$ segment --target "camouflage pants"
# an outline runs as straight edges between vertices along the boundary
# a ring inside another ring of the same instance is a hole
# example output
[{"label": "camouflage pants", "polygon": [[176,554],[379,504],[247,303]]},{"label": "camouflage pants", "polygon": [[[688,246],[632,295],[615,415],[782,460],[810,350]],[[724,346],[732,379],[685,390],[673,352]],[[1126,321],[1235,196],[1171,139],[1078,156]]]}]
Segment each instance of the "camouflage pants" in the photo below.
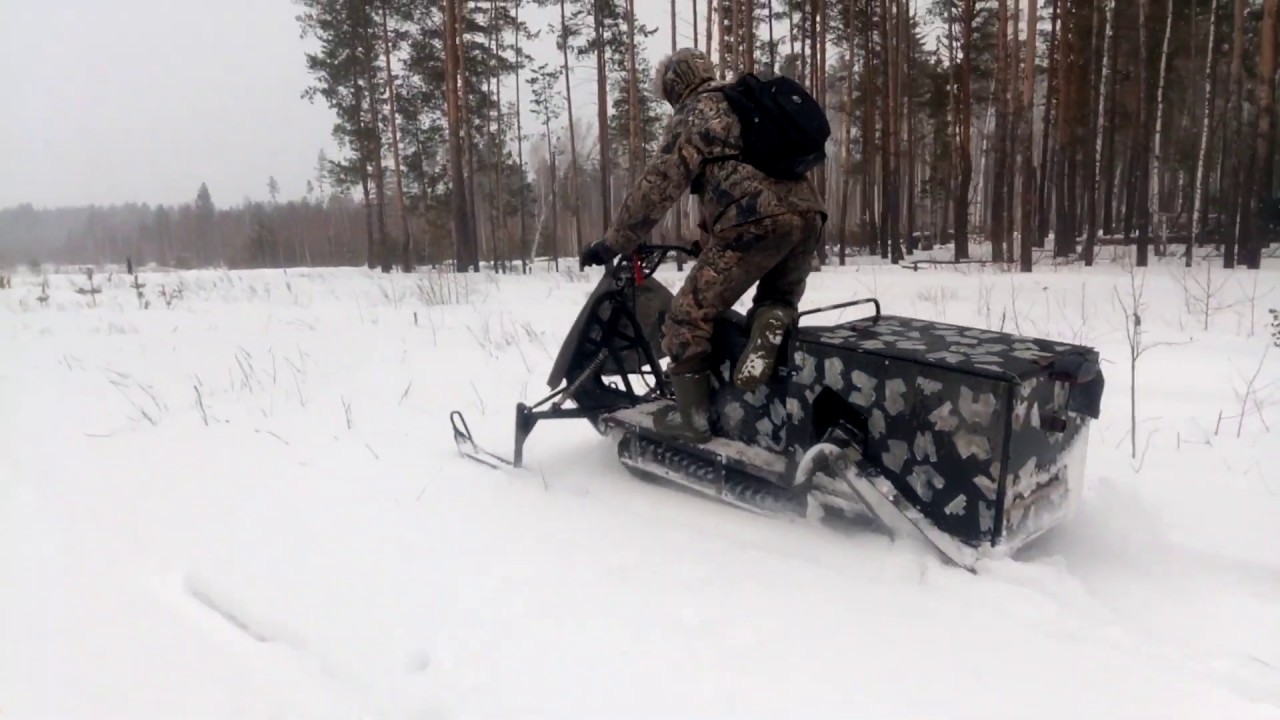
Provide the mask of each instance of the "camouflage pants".
[{"label": "camouflage pants", "polygon": [[803,294],[824,221],[821,213],[781,215],[730,228],[711,238],[673,300],[663,331],[662,349],[672,360],[671,373],[676,374],[708,369],[714,319],[719,313],[732,307],[754,284],[759,283],[752,301],[753,309],[772,305],[795,309]]}]

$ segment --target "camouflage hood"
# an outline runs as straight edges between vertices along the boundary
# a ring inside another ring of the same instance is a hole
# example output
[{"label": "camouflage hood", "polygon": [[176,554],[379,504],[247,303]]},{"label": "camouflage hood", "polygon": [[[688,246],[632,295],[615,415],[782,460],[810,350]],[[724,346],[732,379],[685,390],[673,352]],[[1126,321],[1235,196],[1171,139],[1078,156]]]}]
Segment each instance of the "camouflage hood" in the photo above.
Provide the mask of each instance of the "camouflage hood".
[{"label": "camouflage hood", "polygon": [[655,91],[673,107],[679,104],[695,90],[716,79],[714,66],[706,53],[694,48],[684,48],[674,53],[659,63],[655,73]]}]

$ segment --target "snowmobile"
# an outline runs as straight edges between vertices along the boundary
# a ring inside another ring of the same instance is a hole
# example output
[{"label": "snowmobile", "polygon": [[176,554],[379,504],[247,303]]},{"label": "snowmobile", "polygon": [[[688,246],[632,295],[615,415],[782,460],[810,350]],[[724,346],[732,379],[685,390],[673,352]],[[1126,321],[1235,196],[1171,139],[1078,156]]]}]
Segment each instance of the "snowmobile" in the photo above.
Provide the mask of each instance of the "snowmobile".
[{"label": "snowmobile", "polygon": [[[749,341],[751,318],[731,309],[716,318],[712,340],[717,366],[712,383],[712,441],[699,445],[666,438],[653,431],[653,414],[674,400],[659,334],[674,294],[653,276],[669,254],[689,251],[678,246],[646,245],[610,264],[572,324],[547,379],[552,392],[537,403],[516,405],[514,457],[504,457],[478,446],[461,412],[450,414],[455,441],[462,455],[494,467],[522,467],[525,443],[539,421],[582,418],[616,445],[620,463],[638,477],[676,484],[753,512],[804,518],[815,514],[856,523],[877,522],[891,533],[919,533],[949,561],[972,572],[983,557],[1008,555],[1067,518],[1080,495],[1091,421],[1098,418],[1104,380],[1097,351],[1080,345],[882,313],[878,299],[863,298],[798,312],[785,333],[769,380],[749,392],[733,384],[733,367]],[[831,325],[809,325],[805,320],[835,311],[855,311],[859,318]]]}]

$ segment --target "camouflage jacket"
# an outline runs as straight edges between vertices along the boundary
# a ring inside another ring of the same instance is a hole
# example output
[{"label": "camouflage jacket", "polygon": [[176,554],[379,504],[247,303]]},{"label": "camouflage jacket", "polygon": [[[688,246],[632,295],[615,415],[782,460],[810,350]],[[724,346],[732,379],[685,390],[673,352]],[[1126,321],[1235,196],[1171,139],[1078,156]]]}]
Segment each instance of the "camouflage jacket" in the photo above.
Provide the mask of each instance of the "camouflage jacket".
[{"label": "camouflage jacket", "polygon": [[723,86],[683,55],[684,49],[670,59],[671,69],[659,68],[664,94],[674,105],[674,113],[666,128],[661,147],[620,206],[604,241],[618,253],[630,253],[665,214],[686,189],[700,197],[701,229],[714,235],[736,226],[781,214],[801,212],[825,212],[825,207],[812,180],[784,181],[773,179],[747,164],[732,160],[711,161],[741,152],[740,123],[722,94],[714,90]]}]

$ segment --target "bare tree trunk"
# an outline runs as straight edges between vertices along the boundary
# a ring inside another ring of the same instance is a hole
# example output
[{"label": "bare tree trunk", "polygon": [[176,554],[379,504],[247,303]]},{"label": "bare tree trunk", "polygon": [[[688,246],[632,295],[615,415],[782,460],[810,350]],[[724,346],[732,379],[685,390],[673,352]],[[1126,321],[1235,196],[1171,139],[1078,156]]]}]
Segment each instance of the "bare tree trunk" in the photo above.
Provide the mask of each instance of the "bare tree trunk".
[{"label": "bare tree trunk", "polygon": [[1104,168],[1103,163],[1104,138],[1113,131],[1107,127],[1107,92],[1112,71],[1112,49],[1114,28],[1115,0],[1106,0],[1105,38],[1104,40],[1102,72],[1098,87],[1099,105],[1097,115],[1097,128],[1094,151],[1095,166],[1091,202],[1092,211],[1089,218],[1088,235],[1085,246],[1085,266],[1092,265],[1094,248],[1104,206],[1111,198],[1103,192],[1107,185],[1102,180],[1103,172],[1110,174],[1112,168]]},{"label": "bare tree trunk", "polygon": [[445,55],[446,75],[445,92],[449,131],[449,145],[453,225],[455,240],[455,269],[462,271],[473,269],[471,250],[474,246],[474,235],[470,222],[471,218],[467,208],[467,188],[464,175],[461,142],[462,137],[459,84],[459,70],[457,66],[458,42],[457,24],[458,18],[455,5],[462,0],[445,0]]},{"label": "bare tree trunk", "polygon": [[[628,174],[629,184],[634,184],[643,161],[643,148],[641,140],[639,96],[635,49],[635,21],[634,0],[627,0],[626,9],[626,17],[628,37],[627,59],[628,67],[628,121],[629,131]],[[675,2],[672,0],[671,8],[673,17],[673,36],[674,26]]]},{"label": "bare tree trunk", "polygon": [[[674,230],[675,238],[674,243],[681,246],[685,245],[684,241],[682,223],[684,212],[684,205],[687,195],[682,192],[681,197],[676,204],[674,215]],[[676,0],[671,0],[671,51],[674,55],[678,48]],[[693,0],[694,23],[693,34],[695,47],[697,42],[697,22],[696,18],[697,2]],[[682,271],[684,263],[684,255],[676,252],[677,264],[677,270]],[[633,65],[632,72],[634,76],[634,39],[631,55]],[[634,7],[633,0],[631,0],[632,11]]]},{"label": "bare tree trunk", "polygon": [[1149,261],[1148,252],[1151,230],[1151,211],[1149,187],[1150,179],[1150,135],[1148,131],[1149,113],[1148,88],[1148,76],[1149,56],[1147,39],[1148,11],[1150,0],[1139,0],[1139,47],[1138,78],[1139,94],[1137,118],[1137,149],[1135,153],[1134,174],[1137,180],[1134,196],[1137,207],[1137,218],[1138,232],[1136,265],[1145,267]]},{"label": "bare tree trunk", "polygon": [[1005,256],[1006,262],[1013,263],[1017,255],[1017,247],[1015,242],[1017,207],[1015,193],[1018,177],[1018,108],[1021,96],[1018,86],[1021,54],[1018,50],[1020,43],[1018,30],[1021,26],[1021,0],[1013,0],[1012,16],[1010,32],[1007,38],[1009,66],[1009,72],[1006,81],[1005,101],[1007,105],[1005,134],[1002,140],[1005,146],[1006,180],[1002,189],[1005,196],[1006,217],[1003,232],[1006,239]]},{"label": "bare tree trunk", "polygon": [[717,22],[719,69],[721,80],[729,76],[733,60],[728,51],[729,46],[728,19],[724,11],[724,0],[719,0],[716,8]]},{"label": "bare tree trunk", "polygon": [[377,94],[372,90],[376,87],[376,47],[371,26],[372,18],[362,14],[361,21],[361,32],[367,64],[366,69],[368,74],[367,83],[370,90],[367,96],[370,122],[372,146],[370,154],[373,164],[373,176],[376,206],[376,214],[380,267],[383,272],[389,272],[393,266],[392,259],[392,249],[388,239],[386,223],[385,172],[383,161],[382,134]]},{"label": "bare tree trunk", "polygon": [[[521,118],[521,72],[523,64],[520,48],[521,31],[519,17],[519,2],[513,5],[514,19],[514,44],[516,60],[516,113],[518,162],[520,167],[519,222],[520,233],[519,244],[522,274],[528,274],[531,257],[526,225],[527,205],[527,173],[523,156],[524,139]],[[554,155],[554,148],[548,143],[548,153]]]},{"label": "bare tree trunk", "polygon": [[1161,56],[1156,102],[1155,125],[1152,160],[1150,169],[1151,183],[1150,204],[1158,220],[1157,256],[1165,256],[1167,240],[1167,225],[1162,211],[1161,184],[1162,165],[1165,83],[1167,74],[1169,47],[1172,34],[1174,10],[1174,0],[1169,0],[1166,10],[1166,24]]},{"label": "bare tree trunk", "polygon": [[940,159],[935,155],[933,163],[936,171],[944,175],[940,191],[933,193],[933,199],[938,215],[938,229],[935,233],[935,246],[940,246],[946,242],[950,228],[950,220],[953,216],[952,207],[952,199],[955,193],[956,175],[955,157],[958,144],[958,124],[956,120],[958,109],[957,95],[958,77],[957,67],[959,63],[957,49],[956,26],[953,3],[946,3],[943,21],[946,28],[947,68],[947,95],[945,116],[942,122],[945,137],[946,161],[940,171],[937,167]]},{"label": "bare tree trunk", "polygon": [[836,225],[838,238],[838,261],[841,266],[846,264],[848,225],[847,218],[849,197],[852,175],[850,163],[854,121],[853,101],[854,97],[854,10],[855,6],[853,2],[849,2],[847,31],[850,42],[847,67],[847,82],[845,88],[845,121],[840,158],[840,171],[841,185]]},{"label": "bare tree trunk", "polygon": [[1077,205],[1076,180],[1077,162],[1074,151],[1076,128],[1081,114],[1088,110],[1078,102],[1081,88],[1080,77],[1085,73],[1072,73],[1070,69],[1078,64],[1082,42],[1082,31],[1078,6],[1065,0],[1058,0],[1069,6],[1062,20],[1060,54],[1058,63],[1059,101],[1060,114],[1057,127],[1057,163],[1054,188],[1056,217],[1054,251],[1054,256],[1060,258],[1067,257],[1074,253],[1076,244],[1075,227]]},{"label": "bare tree trunk", "polygon": [[1038,0],[1032,0],[1028,4],[1028,21],[1026,39],[1026,54],[1022,109],[1019,125],[1020,143],[1022,157],[1021,180],[1021,224],[1019,250],[1019,269],[1023,272],[1031,272],[1033,268],[1032,248],[1036,225],[1035,220],[1035,195],[1036,179],[1034,163],[1034,134],[1033,130],[1035,87],[1035,56]]},{"label": "bare tree trunk", "polygon": [[959,125],[959,146],[956,153],[960,163],[959,176],[954,195],[955,259],[962,260],[969,258],[968,233],[968,212],[969,194],[972,177],[972,147],[971,138],[972,116],[972,90],[973,25],[975,14],[975,0],[963,0],[961,16],[962,29],[962,64],[960,74],[960,113],[957,121]]},{"label": "bare tree trunk", "polygon": [[558,211],[559,207],[557,187],[559,183],[556,161],[557,152],[553,142],[548,119],[544,119],[544,129],[549,155],[549,168],[551,179],[552,240],[550,249],[557,271],[559,267],[559,259],[561,252],[559,239],[560,235],[560,223]]},{"label": "bare tree trunk", "polygon": [[[671,35],[671,48],[673,54],[677,49],[677,11],[676,0],[671,0],[670,7]],[[695,27],[693,35],[696,44],[697,33],[696,28],[696,0],[694,0],[695,20]]]},{"label": "bare tree trunk", "polygon": [[[1256,92],[1257,126],[1254,149],[1250,156],[1242,191],[1247,214],[1245,222],[1248,241],[1242,243],[1247,268],[1259,270],[1262,251],[1262,242],[1253,226],[1257,221],[1259,197],[1270,197],[1272,191],[1276,118],[1276,92],[1275,81],[1277,62],[1278,0],[1264,0],[1263,18],[1260,24],[1260,43]],[[1260,170],[1263,182],[1257,185],[1257,177]]]},{"label": "bare tree trunk", "polygon": [[579,179],[579,164],[576,149],[576,138],[572,99],[568,50],[568,29],[566,9],[566,0],[560,0],[563,70],[565,88],[571,160],[571,180],[572,186],[570,196],[574,215],[576,252],[580,252],[585,248],[582,224],[582,211],[579,195],[581,187]]},{"label": "bare tree trunk", "polygon": [[1098,179],[1103,185],[1103,191],[1101,207],[1101,232],[1109,234],[1114,230],[1114,221],[1117,174],[1115,170],[1117,117],[1117,109],[1118,103],[1116,97],[1119,73],[1114,70],[1117,64],[1118,43],[1112,42],[1109,54],[1111,66],[1110,79],[1104,88],[1107,95],[1107,114],[1105,138],[1101,167],[1105,177]]},{"label": "bare tree trunk", "polygon": [[879,0],[880,16],[878,26],[881,49],[883,93],[883,101],[880,106],[880,186],[881,190],[880,227],[880,257],[886,259],[890,258],[891,249],[894,207],[892,201],[892,168],[895,156],[893,140],[893,74],[895,69],[891,52],[891,45],[888,32],[889,0]]},{"label": "bare tree trunk", "polygon": [[470,117],[467,86],[467,73],[464,48],[465,40],[465,16],[466,0],[454,0],[456,19],[457,47],[455,60],[458,76],[458,105],[461,121],[462,144],[466,176],[466,198],[469,223],[472,233],[469,239],[470,245],[467,252],[473,268],[478,272],[481,267],[479,216],[476,210],[477,194],[475,185],[476,181],[476,156],[473,124]]},{"label": "bare tree trunk", "polygon": [[[789,46],[789,54],[794,55],[796,50],[795,45],[796,34],[795,29],[794,7],[792,3],[785,3],[788,28],[787,34]],[[804,75],[802,70],[799,77],[803,80]],[[803,59],[801,59],[801,67],[803,67]]]},{"label": "bare tree trunk", "polygon": [[917,174],[915,148],[915,122],[913,82],[913,41],[911,30],[915,17],[914,6],[909,19],[904,10],[902,23],[904,43],[906,50],[906,147],[907,159],[905,164],[908,170],[906,185],[906,250],[909,255],[917,250],[915,235],[916,231],[915,218],[917,186]]},{"label": "bare tree trunk", "polygon": [[[428,173],[427,164],[427,155],[424,151],[425,143],[423,136],[423,129],[419,123],[412,123],[408,129],[407,139],[411,140],[418,153],[417,161],[414,167],[405,167],[406,176],[411,174],[417,182],[420,189],[428,188],[427,176],[434,173],[435,162],[432,163],[432,173]],[[438,267],[440,262],[434,254],[430,242],[423,244],[419,251],[423,261],[433,267]]]},{"label": "bare tree trunk", "polygon": [[[491,200],[494,208],[493,237],[493,259],[495,272],[509,272],[509,251],[507,237],[506,193],[503,186],[503,168],[505,153],[503,139],[502,80],[494,67],[490,67],[490,73],[494,86],[496,120],[495,124],[496,144],[494,151],[494,173],[493,190],[494,196]],[[497,0],[491,0],[491,32],[493,36],[493,51],[496,57],[501,55],[500,41],[501,35],[497,12],[498,4]]]},{"label": "bare tree trunk", "polygon": [[864,81],[863,98],[862,138],[864,159],[862,184],[863,194],[863,234],[862,238],[865,245],[874,248],[877,244],[879,230],[876,218],[874,173],[878,158],[876,138],[876,117],[874,80],[876,71],[872,50],[873,20],[873,0],[863,0],[865,10],[863,39],[863,77]]},{"label": "bare tree trunk", "polygon": [[[1179,179],[1185,182],[1185,187],[1179,186],[1180,197],[1174,224],[1181,219],[1183,210],[1190,214],[1195,193],[1195,167],[1194,162],[1190,173],[1185,173],[1179,170]],[[1198,56],[1197,21],[1194,6],[1189,13],[1190,18],[1188,44],[1191,56],[1188,65],[1188,72],[1194,72]],[[1189,133],[1194,131],[1190,129],[1196,122],[1197,111],[1196,106],[1197,90],[1188,86],[1187,91],[1188,101],[1184,103],[1183,120],[1180,127],[1186,128]],[[1194,245],[1188,244],[1188,251]]]},{"label": "bare tree trunk", "polygon": [[1101,80],[1101,71],[1107,57],[1097,49],[1102,46],[1106,17],[1104,4],[1109,0],[1081,0],[1081,4],[1089,8],[1089,36],[1087,40],[1081,39],[1080,48],[1087,48],[1089,70],[1078,98],[1084,98],[1083,122],[1080,131],[1088,136],[1075,150],[1084,176],[1080,189],[1083,215],[1077,215],[1077,226],[1085,229],[1084,261],[1086,265],[1092,265],[1096,236],[1098,211],[1096,185],[1103,180],[1097,174],[1094,152],[1095,143],[1105,124],[1105,116],[1099,117],[1096,113],[1104,86]]},{"label": "bare tree trunk", "polygon": [[[1280,160],[1277,156],[1277,144],[1280,140],[1280,120],[1276,113],[1276,98],[1280,85],[1280,75],[1276,75],[1276,45],[1280,43],[1280,33],[1273,13],[1268,14],[1264,12],[1264,18],[1260,55],[1262,66],[1261,77],[1266,78],[1269,74],[1272,79],[1265,85],[1262,94],[1266,97],[1259,102],[1265,102],[1269,112],[1270,131],[1266,135],[1266,152],[1259,158],[1262,163],[1260,185],[1269,195],[1275,190],[1275,176],[1280,167]],[[1271,30],[1270,35],[1266,33],[1265,27],[1269,22]],[[1264,8],[1273,8],[1275,2],[1271,2]]]},{"label": "bare tree trunk", "polygon": [[742,36],[741,21],[741,0],[727,0],[730,4],[730,27],[731,47],[729,68],[731,75],[735,75],[741,71],[743,55],[741,41]]},{"label": "bare tree trunk", "polygon": [[993,129],[998,92],[996,73],[992,73],[989,89],[989,96],[992,101],[988,103],[980,134],[981,142],[976,149],[975,157],[977,176],[972,195],[978,204],[975,221],[985,227],[989,221],[991,205],[986,196],[989,190],[991,170],[995,165],[991,160],[992,153],[988,147],[995,135]]},{"label": "bare tree trunk", "polygon": [[[692,34],[692,44],[694,48],[698,47],[699,32],[698,31],[698,5],[697,0],[691,0]],[[674,38],[676,31],[675,15],[673,10],[672,33]],[[673,44],[674,47],[674,39]]]},{"label": "bare tree trunk", "polygon": [[769,67],[770,71],[776,73],[778,69],[776,54],[774,28],[774,11],[773,0],[766,0],[767,6],[767,20],[768,32],[769,54]]},{"label": "bare tree trunk", "polygon": [[[366,237],[366,267],[372,269],[377,266],[377,253],[373,219],[374,211],[371,196],[371,180],[368,159],[369,155],[367,134],[364,124],[363,99],[364,89],[360,81],[355,81],[353,99],[357,108],[356,133],[357,162],[359,166],[360,181],[364,210]],[[199,260],[199,252],[196,259]]]},{"label": "bare tree trunk", "polygon": [[[825,109],[828,105],[827,82],[826,83],[827,43],[827,25],[826,0],[815,0],[815,54],[815,96]],[[825,163],[817,168],[817,181],[824,198],[829,197],[828,175]],[[816,256],[818,260],[816,268],[819,272],[828,260],[825,237],[818,244]]]},{"label": "bare tree trunk", "polygon": [[456,6],[458,17],[458,103],[462,116],[462,131],[463,135],[462,152],[466,159],[467,179],[467,213],[471,216],[472,240],[471,255],[474,260],[477,272],[479,272],[481,260],[480,249],[480,214],[476,212],[476,163],[475,124],[471,122],[471,112],[467,89],[466,20],[465,16],[466,0],[458,0]]},{"label": "bare tree trunk", "polygon": [[605,34],[604,21],[599,2],[593,4],[593,15],[595,30],[596,48],[597,98],[599,137],[602,232],[607,232],[612,218],[611,200],[611,150],[608,120],[608,102],[607,79],[605,60]]},{"label": "bare tree trunk", "polygon": [[1009,31],[1009,17],[1008,0],[999,0],[997,12],[997,31],[996,44],[997,64],[992,102],[995,108],[995,128],[990,211],[987,231],[993,262],[1000,263],[1005,261],[1005,194],[1004,189],[1008,167],[1005,137],[1008,120],[1006,104],[1009,82],[1009,56],[1007,39]]},{"label": "bare tree trunk", "polygon": [[401,266],[403,272],[412,272],[414,266],[412,237],[410,231],[408,217],[405,207],[398,135],[398,124],[396,114],[396,96],[391,68],[390,44],[387,17],[387,1],[383,0],[381,7],[382,35],[383,40],[388,103],[397,199],[397,209],[400,217],[402,229]]},{"label": "bare tree trunk", "polygon": [[[706,0],[705,27],[705,51],[709,58],[712,54],[713,48],[712,44],[713,36],[713,0]],[[721,57],[719,62],[723,63],[723,57]]]},{"label": "bare tree trunk", "polygon": [[1058,69],[1059,58],[1061,5],[1066,0],[1054,0],[1048,51],[1048,74],[1040,157],[1040,169],[1038,186],[1036,247],[1043,247],[1048,235],[1048,230],[1051,216],[1049,203],[1050,197],[1050,179],[1057,176],[1054,164],[1056,156],[1050,154],[1051,138],[1056,136],[1053,111],[1061,91],[1058,80],[1060,73]]},{"label": "bare tree trunk", "polygon": [[[1224,151],[1224,159],[1230,155],[1229,179],[1231,190],[1221,199],[1227,207],[1228,225],[1225,229],[1226,243],[1223,252],[1223,265],[1226,270],[1234,268],[1237,261],[1237,247],[1240,238],[1241,176],[1243,165],[1240,161],[1244,144],[1241,140],[1244,128],[1243,79],[1244,39],[1244,0],[1234,0],[1232,56],[1230,70],[1230,101],[1227,105],[1228,115],[1228,130],[1223,140],[1231,149],[1230,153]],[[1239,261],[1245,262],[1244,251],[1241,245]]]},{"label": "bare tree trunk", "polygon": [[[472,199],[472,203],[479,203],[482,208],[487,211],[484,215],[477,213],[476,217],[481,253],[481,261],[488,261],[493,271],[499,271],[497,259],[497,231],[499,220],[498,199],[494,197],[497,187],[495,171],[497,167],[490,154],[488,188],[480,188],[486,198],[478,199],[478,192]],[[483,124],[482,136],[487,139],[493,137],[494,114],[491,103],[485,109],[482,120]],[[494,78],[493,67],[491,65],[484,74],[484,94],[491,97]],[[489,32],[485,42],[492,42],[493,38],[492,15],[494,8],[493,0],[489,0],[490,22],[485,26]],[[473,150],[471,161],[472,172],[475,173],[476,156],[482,153]],[[490,153],[497,148],[491,140],[489,145]],[[477,179],[473,177],[472,182],[474,188]],[[468,142],[474,142],[474,137],[470,137]]]},{"label": "bare tree trunk", "polygon": [[1204,90],[1205,98],[1197,163],[1193,205],[1192,230],[1185,259],[1185,265],[1190,268],[1194,255],[1194,248],[1202,230],[1201,210],[1203,199],[1204,178],[1212,107],[1211,87],[1214,62],[1213,51],[1216,26],[1214,19],[1217,12],[1218,0],[1212,0],[1210,15],[1208,48],[1205,60],[1205,73]]}]

